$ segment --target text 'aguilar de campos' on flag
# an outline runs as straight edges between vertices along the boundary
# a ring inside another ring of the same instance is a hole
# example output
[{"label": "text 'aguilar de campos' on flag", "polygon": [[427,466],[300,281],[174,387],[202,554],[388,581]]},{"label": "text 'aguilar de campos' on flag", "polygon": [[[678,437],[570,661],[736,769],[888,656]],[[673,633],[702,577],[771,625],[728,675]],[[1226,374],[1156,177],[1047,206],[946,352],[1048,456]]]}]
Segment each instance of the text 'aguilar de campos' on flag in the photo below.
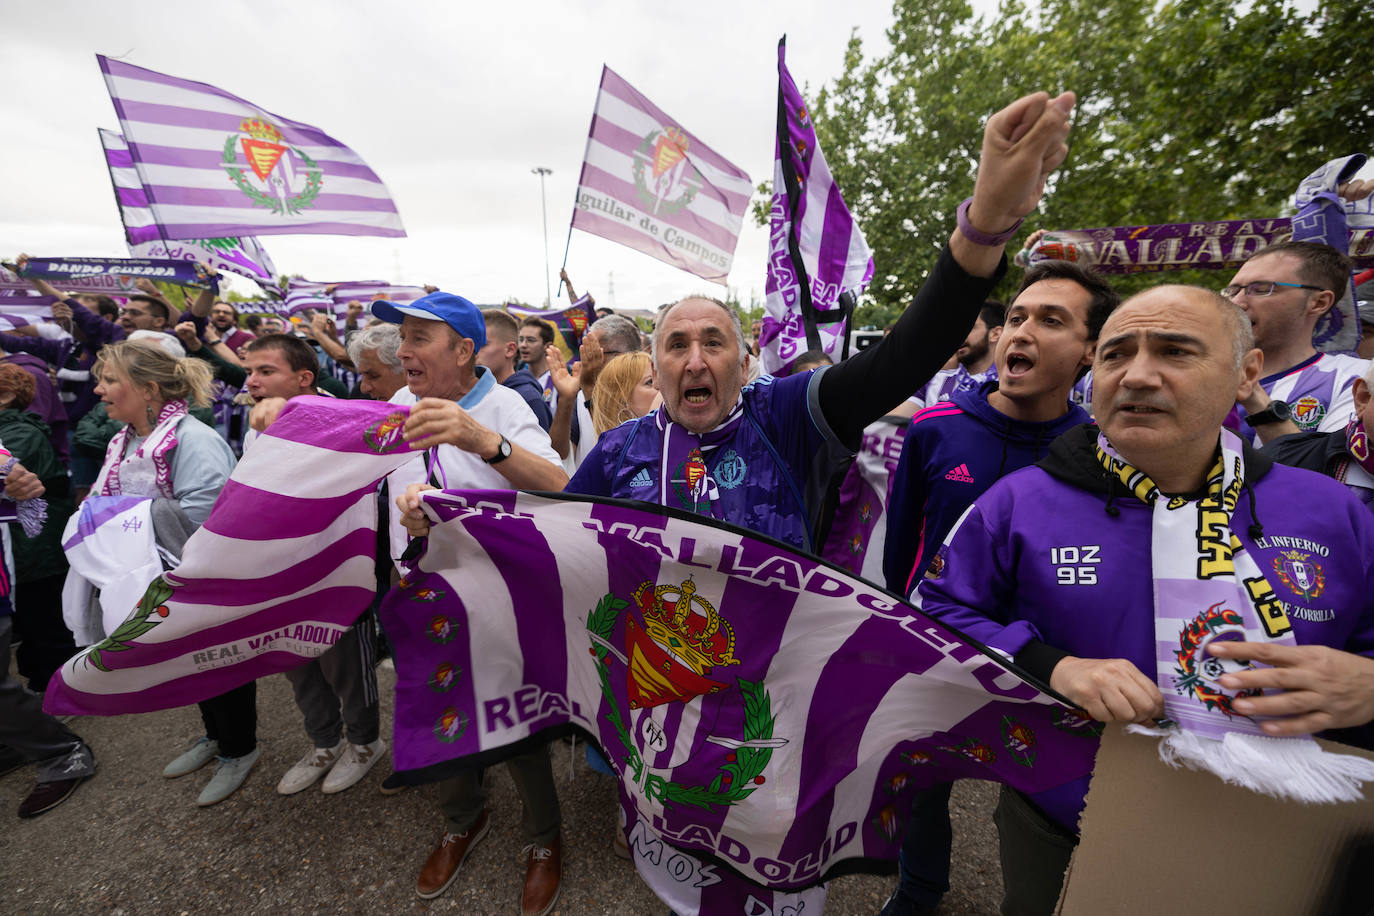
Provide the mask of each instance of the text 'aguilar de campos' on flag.
[{"label": "text 'aguilar de campos' on flag", "polygon": [[821,150],[808,108],[785,66],[785,37],[778,45],[779,79],[774,179],[770,210],[770,250],[765,285],[765,309],[760,336],[763,371],[773,373],[786,369],[803,351],[822,349],[838,362],[843,356],[848,320],[854,301],[874,275],[874,264],[868,244],[845,204]]},{"label": "text 'aguilar de campos' on flag", "polygon": [[608,67],[604,67],[579,183],[572,226],[638,250],[710,281],[725,284],[743,219],[753,190],[749,176],[672,119]]},{"label": "text 'aguilar de campos' on flag", "polygon": [[209,84],[173,77],[97,55],[130,155],[161,238],[176,240],[292,233],[405,236],[396,207],[382,182],[354,151],[315,127],[281,117]]},{"label": "text 'aguilar de campos' on flag", "polygon": [[170,241],[163,239],[148,202],[148,195],[141,181],[124,138],[116,132],[99,128],[99,134],[130,252],[134,257],[201,261],[218,270],[232,271],[255,281],[268,282],[275,279],[275,267],[257,239],[251,237],[198,239]]}]

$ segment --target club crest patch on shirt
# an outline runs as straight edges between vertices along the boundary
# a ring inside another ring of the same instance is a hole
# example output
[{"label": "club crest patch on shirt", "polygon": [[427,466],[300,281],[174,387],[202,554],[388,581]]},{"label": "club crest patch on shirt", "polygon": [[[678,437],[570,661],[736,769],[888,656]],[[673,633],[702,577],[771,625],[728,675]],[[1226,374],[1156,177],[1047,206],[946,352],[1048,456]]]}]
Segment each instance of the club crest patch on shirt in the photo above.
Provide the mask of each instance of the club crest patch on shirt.
[{"label": "club crest patch on shirt", "polygon": [[1306,600],[1314,599],[1324,593],[1325,583],[1325,572],[1321,564],[1314,560],[1310,554],[1299,550],[1285,550],[1272,560],[1273,569],[1283,585]]},{"label": "club crest patch on shirt", "polygon": [[1294,423],[1303,430],[1316,429],[1326,414],[1326,407],[1314,396],[1309,395],[1301,398],[1291,405],[1291,410]]},{"label": "club crest patch on shirt", "polygon": [[737,487],[744,481],[747,468],[745,461],[734,449],[728,449],[722,456],[715,469],[714,476],[719,486],[725,489],[733,489]]},{"label": "club crest patch on shirt", "polygon": [[943,544],[937,551],[933,558],[924,575],[925,579],[937,579],[944,573],[947,563],[947,548]]}]

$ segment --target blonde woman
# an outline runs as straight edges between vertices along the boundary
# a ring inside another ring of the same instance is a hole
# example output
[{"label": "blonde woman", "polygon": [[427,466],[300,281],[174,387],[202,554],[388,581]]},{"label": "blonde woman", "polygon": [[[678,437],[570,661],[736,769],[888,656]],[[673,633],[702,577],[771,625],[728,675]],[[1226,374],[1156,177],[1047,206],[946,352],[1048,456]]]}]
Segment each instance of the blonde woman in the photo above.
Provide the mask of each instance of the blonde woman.
[{"label": "blonde woman", "polygon": [[[152,525],[158,546],[178,557],[187,538],[205,522],[236,461],[232,451],[214,429],[189,414],[190,408],[208,406],[211,399],[211,369],[202,361],[173,356],[179,346],[169,335],[161,334],[149,339],[124,341],[102,347],[94,368],[95,393],[103,400],[110,418],[127,424],[111,441],[90,495],[150,497]],[[257,759],[255,684],[251,683],[199,704],[207,733],[162,772],[170,778],[191,773],[218,757],[220,762],[213,777],[197,800],[201,807],[219,802],[239,788]]]},{"label": "blonde woman", "polygon": [[648,352],[636,351],[615,356],[605,364],[597,378],[593,401],[593,417],[595,430],[598,436],[626,421],[645,416],[657,407],[661,400],[654,383],[652,362]]}]

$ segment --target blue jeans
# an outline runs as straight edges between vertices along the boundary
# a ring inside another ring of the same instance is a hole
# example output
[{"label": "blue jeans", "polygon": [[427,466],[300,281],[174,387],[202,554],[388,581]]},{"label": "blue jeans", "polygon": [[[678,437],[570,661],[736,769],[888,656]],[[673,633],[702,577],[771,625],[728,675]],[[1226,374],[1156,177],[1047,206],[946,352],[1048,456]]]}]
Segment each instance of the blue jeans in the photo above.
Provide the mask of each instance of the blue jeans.
[{"label": "blue jeans", "polygon": [[952,782],[932,786],[917,793],[913,800],[911,813],[905,829],[899,859],[899,881],[896,891],[881,910],[880,916],[904,916],[933,911],[949,888],[949,871],[952,843],[952,830],[948,810]]}]

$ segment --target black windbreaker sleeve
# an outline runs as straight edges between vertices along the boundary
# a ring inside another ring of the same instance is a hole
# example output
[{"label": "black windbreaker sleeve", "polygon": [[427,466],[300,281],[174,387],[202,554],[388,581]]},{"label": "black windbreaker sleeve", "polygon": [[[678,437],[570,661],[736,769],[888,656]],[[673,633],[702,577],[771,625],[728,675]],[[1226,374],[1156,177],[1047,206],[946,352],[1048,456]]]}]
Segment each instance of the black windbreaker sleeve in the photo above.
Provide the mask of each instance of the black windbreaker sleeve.
[{"label": "black windbreaker sleeve", "polygon": [[827,370],[819,382],[818,403],[828,424],[845,446],[857,451],[863,429],[911,396],[935,374],[963,342],[975,322],[985,299],[1007,270],[1005,257],[992,278],[974,277],[962,269],[946,245],[932,271],[890,333],[877,344]]}]

